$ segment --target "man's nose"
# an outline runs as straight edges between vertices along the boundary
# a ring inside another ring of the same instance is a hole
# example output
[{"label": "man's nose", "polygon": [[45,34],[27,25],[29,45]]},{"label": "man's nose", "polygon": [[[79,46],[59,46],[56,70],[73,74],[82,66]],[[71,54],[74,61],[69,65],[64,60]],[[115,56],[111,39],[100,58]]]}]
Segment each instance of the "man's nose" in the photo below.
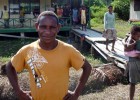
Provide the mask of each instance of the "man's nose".
[{"label": "man's nose", "polygon": [[51,34],[51,29],[49,28],[45,28],[44,31],[49,34],[50,32]]}]

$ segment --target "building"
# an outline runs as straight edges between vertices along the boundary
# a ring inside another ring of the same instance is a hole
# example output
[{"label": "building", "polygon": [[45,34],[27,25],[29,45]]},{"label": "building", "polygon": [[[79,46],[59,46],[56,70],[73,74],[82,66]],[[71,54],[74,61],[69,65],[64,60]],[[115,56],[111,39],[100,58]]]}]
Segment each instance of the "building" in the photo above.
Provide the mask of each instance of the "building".
[{"label": "building", "polygon": [[132,21],[140,21],[140,0],[130,0],[130,16],[129,20]]},{"label": "building", "polygon": [[[10,15],[9,24],[9,28],[4,28],[4,21],[1,17],[0,22],[0,33],[13,33],[17,32],[19,33],[32,32],[36,32],[34,25],[34,24],[36,20],[36,16],[41,12],[45,10],[56,10],[56,8],[59,4],[59,6],[65,6],[63,5],[67,4],[71,7],[69,8],[76,6],[76,7],[80,7],[81,3],[81,0],[1,0],[0,7],[0,12],[3,11],[4,7],[4,5],[6,5],[8,9]],[[62,27],[60,31],[66,31],[70,30],[71,26],[71,15],[70,17],[64,18],[63,17],[59,19],[62,19],[68,22],[70,22],[65,24],[67,25],[62,25]],[[21,22],[19,16],[19,12],[21,7],[22,7],[25,13],[23,25],[22,27]],[[1,16],[1,12],[0,14]]]}]

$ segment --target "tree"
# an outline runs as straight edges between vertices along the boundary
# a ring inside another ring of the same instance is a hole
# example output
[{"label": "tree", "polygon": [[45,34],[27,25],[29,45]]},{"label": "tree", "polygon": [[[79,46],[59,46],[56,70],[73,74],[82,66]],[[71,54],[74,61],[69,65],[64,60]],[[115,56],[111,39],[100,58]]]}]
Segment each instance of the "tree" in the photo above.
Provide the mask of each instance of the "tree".
[{"label": "tree", "polygon": [[130,4],[130,0],[114,0],[112,4],[114,7],[114,11],[117,13],[118,17],[124,20],[128,20],[129,18],[129,14]]}]

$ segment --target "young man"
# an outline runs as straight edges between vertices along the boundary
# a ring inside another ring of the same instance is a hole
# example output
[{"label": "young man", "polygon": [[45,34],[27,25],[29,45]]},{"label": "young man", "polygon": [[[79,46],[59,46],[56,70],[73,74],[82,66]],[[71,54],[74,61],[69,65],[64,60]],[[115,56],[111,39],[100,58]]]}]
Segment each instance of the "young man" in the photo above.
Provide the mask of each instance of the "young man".
[{"label": "young man", "polygon": [[83,4],[80,9],[80,13],[81,19],[82,30],[85,30],[86,32],[86,8]]},{"label": "young man", "polygon": [[108,45],[109,39],[113,39],[112,42],[112,47],[111,51],[116,51],[114,49],[115,42],[117,37],[116,32],[117,34],[115,27],[115,14],[113,12],[113,7],[111,6],[108,7],[108,13],[107,11],[104,15],[104,28],[105,32],[103,33],[103,37],[107,38],[106,39],[106,50],[110,51],[108,48]]},{"label": "young man", "polygon": [[[89,76],[91,71],[91,66],[87,61],[83,55],[72,46],[61,41],[56,39],[56,36],[59,31],[60,27],[59,23],[58,22],[58,18],[54,12],[50,11],[44,11],[38,16],[37,21],[35,25],[37,31],[39,35],[39,39],[36,41],[32,43],[22,47],[11,59],[11,61],[6,65],[6,69],[7,75],[11,84],[20,100],[77,100]],[[80,68],[84,69],[78,84],[74,91],[70,91],[68,90],[69,78],[69,70],[71,66],[77,70],[81,69]],[[27,69],[29,71],[30,75],[30,87],[31,91],[25,91],[21,89],[18,83],[17,73],[15,72],[19,72],[23,70],[23,69]]]},{"label": "young man", "polygon": [[2,12],[1,17],[4,21],[4,28],[9,28],[9,10],[8,12],[7,7],[8,6],[4,5],[4,10]]},{"label": "young man", "polygon": [[23,8],[21,5],[19,13],[19,17],[21,25],[21,27],[24,27],[24,23],[25,19],[24,20],[25,14],[24,6]]}]

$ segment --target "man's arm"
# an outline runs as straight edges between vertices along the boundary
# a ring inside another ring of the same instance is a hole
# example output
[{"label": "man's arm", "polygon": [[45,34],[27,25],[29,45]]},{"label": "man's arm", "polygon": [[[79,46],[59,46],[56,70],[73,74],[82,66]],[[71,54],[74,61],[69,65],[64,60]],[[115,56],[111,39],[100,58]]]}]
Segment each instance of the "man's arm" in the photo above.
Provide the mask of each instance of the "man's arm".
[{"label": "man's arm", "polygon": [[31,100],[32,99],[29,93],[30,92],[23,91],[21,90],[18,84],[18,79],[17,74],[15,69],[12,65],[11,61],[7,63],[6,68],[6,72],[9,80],[12,86],[15,91],[15,92],[19,98],[21,100]]},{"label": "man's arm", "polygon": [[83,66],[82,65],[83,72],[81,76],[78,84],[74,91],[74,92],[69,91],[68,93],[64,98],[64,100],[77,100],[85,85],[85,83],[86,83],[91,72],[91,66],[86,59]]},{"label": "man's arm", "polygon": [[107,13],[105,13],[104,16],[104,29],[107,29]]}]

